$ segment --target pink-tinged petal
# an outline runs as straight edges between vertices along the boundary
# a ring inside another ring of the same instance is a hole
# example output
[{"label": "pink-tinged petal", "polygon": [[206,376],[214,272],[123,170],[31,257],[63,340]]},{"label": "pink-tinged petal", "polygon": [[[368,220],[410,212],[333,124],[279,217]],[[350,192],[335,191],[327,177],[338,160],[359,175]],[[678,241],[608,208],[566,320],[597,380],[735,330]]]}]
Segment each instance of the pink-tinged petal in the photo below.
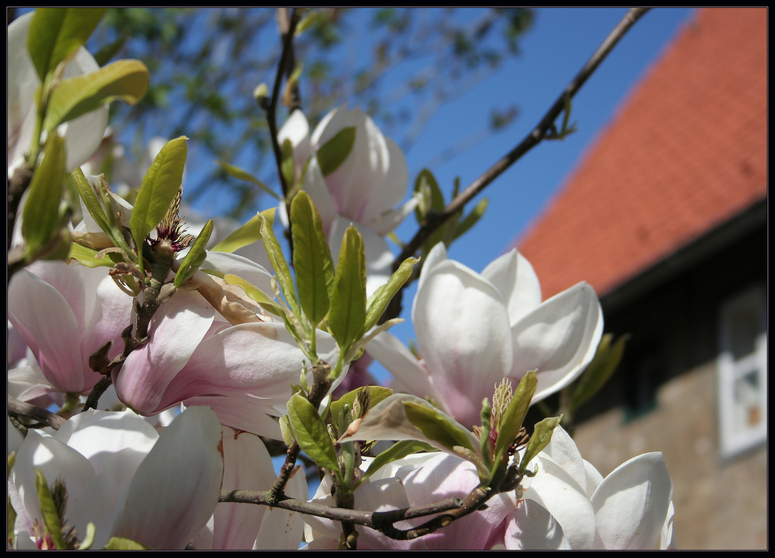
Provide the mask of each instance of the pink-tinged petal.
[{"label": "pink-tinged petal", "polygon": [[[273,483],[274,471],[271,459],[263,443],[256,435],[238,431],[228,427],[223,427],[223,443],[224,471],[222,489],[268,490]],[[219,503],[216,507],[214,517],[212,549],[252,549],[260,525],[269,507],[231,503]]]},{"label": "pink-tinged petal", "polygon": [[570,384],[584,369],[594,356],[603,331],[603,318],[599,302],[592,288],[586,282],[582,282],[549,299],[520,319],[512,328],[514,347],[514,366],[509,376],[518,381],[529,370],[537,369],[538,386],[533,399],[534,403]]},{"label": "pink-tinged petal", "polygon": [[516,510],[511,516],[505,535],[505,547],[509,550],[570,550],[571,548],[558,522],[542,506],[531,500],[520,500]]},{"label": "pink-tinged petal", "polygon": [[[324,230],[328,235],[333,222],[338,216],[338,208],[327,187],[316,157],[310,158],[304,177],[302,189],[307,192],[314,204],[321,218]],[[284,204],[281,204],[281,217],[284,210]],[[287,215],[285,221],[287,227]]]},{"label": "pink-tinged petal", "polygon": [[33,364],[20,366],[8,371],[7,394],[18,399],[46,409],[51,404],[60,405],[64,403],[64,397],[62,393],[53,388],[34,360]]},{"label": "pink-tinged petal", "polygon": [[[396,391],[402,391],[422,397],[430,397],[444,407],[444,402],[427,373],[415,356],[390,332],[386,331],[379,334],[366,345],[367,352],[383,365],[394,377],[392,388]],[[445,411],[449,410],[443,407]]]},{"label": "pink-tinged petal", "polygon": [[597,489],[591,499],[597,518],[597,528],[606,549],[652,549],[658,544],[665,523],[672,497],[673,485],[662,454],[657,452],[640,455],[621,465],[610,474]]},{"label": "pink-tinged petal", "polygon": [[[77,264],[69,265],[61,261],[36,261],[25,269],[52,287],[63,296],[65,300],[72,310],[81,330],[86,326],[87,307],[90,308],[86,295],[85,284],[97,284],[85,277],[84,270],[89,269]],[[107,275],[107,270],[96,270],[97,283]],[[90,274],[88,278],[95,278],[95,274]]]},{"label": "pink-tinged petal", "polygon": [[158,438],[158,433],[153,427],[139,416],[130,410],[119,412],[89,410],[74,416],[63,425],[56,434],[56,438],[75,450],[88,459],[97,474],[102,472],[103,462],[113,454],[127,448],[155,442]]},{"label": "pink-tinged petal", "polygon": [[154,549],[182,549],[206,523],[215,510],[221,487],[223,472],[223,459],[221,443],[221,427],[214,412],[205,407],[193,407],[187,409],[165,430],[132,479],[124,505],[119,507],[120,513],[112,535],[130,538]]},{"label": "pink-tinged petal", "polygon": [[[279,508],[266,508],[266,512],[260,526],[259,532],[253,545],[254,550],[270,549],[289,550],[294,550],[298,549],[302,541],[304,526],[302,515]],[[285,490],[286,495],[306,502],[309,498],[307,482],[302,469],[298,469],[291,476]],[[270,475],[270,480],[273,481],[275,475]]]},{"label": "pink-tinged petal", "polygon": [[517,320],[541,304],[541,291],[538,279],[531,264],[515,249],[506,254],[502,255],[487,266],[482,273],[482,277],[491,282],[501,294],[506,305],[511,325],[515,324]]},{"label": "pink-tinged petal", "polygon": [[121,332],[132,322],[132,308],[133,298],[122,291],[111,278],[106,276],[98,282],[99,276],[85,271],[84,275],[95,283],[93,287],[85,285],[84,292],[97,294],[89,298],[91,309],[87,314],[87,322],[81,346],[85,370],[89,368],[89,357],[97,350],[110,340],[114,343],[108,354],[109,359],[115,358],[123,349],[123,343],[121,339]]},{"label": "pink-tinged petal", "polygon": [[241,395],[235,394],[225,395],[197,396],[184,400],[185,406],[209,406],[217,414],[220,423],[234,428],[278,440],[282,440],[282,434],[277,420],[271,417],[282,415],[273,406],[248,394]]},{"label": "pink-tinged petal", "polygon": [[[362,222],[375,228],[373,223],[381,217],[385,212],[389,211],[403,200],[406,195],[409,177],[407,165],[402,151],[392,139],[384,138],[387,149],[387,156],[384,163],[385,173],[381,183],[373,184],[362,217]],[[375,125],[376,133],[381,134]],[[389,228],[385,233],[390,232]]]},{"label": "pink-tinged petal", "polygon": [[[93,386],[99,379],[99,375],[91,371],[83,371],[81,355],[79,350],[81,327],[77,318],[64,296],[49,284],[26,270],[21,270],[11,279],[8,295],[8,317],[30,348],[47,379],[54,388],[63,392],[79,393]],[[68,270],[67,266],[63,264],[61,270]]]},{"label": "pink-tinged petal", "polygon": [[539,454],[528,466],[532,470],[538,469],[536,476],[531,479],[529,486],[525,489],[524,498],[535,501],[554,517],[559,524],[571,548],[575,550],[594,548],[596,533],[595,512],[583,488],[561,467],[545,454]]},{"label": "pink-tinged petal", "polygon": [[480,411],[483,398],[492,396],[495,385],[510,372],[513,359],[508,315],[499,293],[491,284],[463,265],[450,259],[435,266],[419,286],[414,302],[412,315],[417,339],[419,354],[424,361],[436,387],[446,404],[458,420],[469,427],[480,422]]},{"label": "pink-tinged petal", "polygon": [[167,387],[186,364],[212,325],[215,314],[213,309],[198,293],[188,292],[179,292],[159,307],[151,321],[149,329],[150,341],[130,354],[118,372],[114,368],[113,381],[120,399],[139,413],[153,413],[170,405],[158,408]]}]

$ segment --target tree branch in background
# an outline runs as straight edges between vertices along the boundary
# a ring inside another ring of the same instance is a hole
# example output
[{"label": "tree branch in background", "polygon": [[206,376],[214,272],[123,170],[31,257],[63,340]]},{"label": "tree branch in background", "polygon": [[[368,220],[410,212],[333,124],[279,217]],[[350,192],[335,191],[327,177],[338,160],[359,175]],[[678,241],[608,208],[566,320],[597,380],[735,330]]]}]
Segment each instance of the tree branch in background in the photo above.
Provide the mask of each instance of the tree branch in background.
[{"label": "tree branch in background", "polygon": [[47,426],[57,430],[66,422],[66,419],[47,410],[19,400],[9,395],[7,397],[7,412],[9,416],[26,417],[34,420],[38,422],[40,426]]},{"label": "tree branch in background", "polygon": [[554,122],[564,110],[567,102],[573,97],[629,29],[647,12],[649,8],[632,8],[628,12],[559,97],[536,127],[514,148],[472,183],[462,192],[440,213],[430,213],[423,224],[398,257],[394,261],[393,268],[394,272],[406,258],[414,256],[425,240],[476,195],[532,148],[548,137],[554,126]]}]

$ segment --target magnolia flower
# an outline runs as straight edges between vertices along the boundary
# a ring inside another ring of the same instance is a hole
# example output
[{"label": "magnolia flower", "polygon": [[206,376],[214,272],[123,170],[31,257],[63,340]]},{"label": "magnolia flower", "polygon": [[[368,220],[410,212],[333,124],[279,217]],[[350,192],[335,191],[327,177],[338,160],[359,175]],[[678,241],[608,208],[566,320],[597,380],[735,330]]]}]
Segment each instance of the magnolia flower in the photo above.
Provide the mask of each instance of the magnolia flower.
[{"label": "magnolia flower", "polygon": [[[25,155],[29,150],[33,137],[37,115],[37,107],[35,101],[35,92],[40,82],[27,47],[30,25],[35,12],[30,12],[13,21],[8,27],[7,45],[8,67],[7,159],[8,163],[8,178],[11,178],[14,172],[24,161]],[[66,170],[70,171],[87,161],[100,145],[108,122],[108,106],[104,105],[97,109],[59,127],[59,133],[66,139]],[[70,78],[98,71],[99,65],[87,50],[81,47],[64,69],[63,78]]]},{"label": "magnolia flower", "polygon": [[[384,511],[409,507],[427,505],[453,497],[465,498],[480,482],[475,466],[469,462],[445,453],[426,453],[413,455],[393,462],[379,470],[354,492],[354,509],[368,511]],[[504,495],[497,495],[487,501],[487,508],[458,520],[451,526],[422,537],[406,541],[395,540],[371,528],[356,526],[358,533],[358,549],[385,549],[404,550],[435,549],[480,550],[489,548],[501,540],[493,532],[493,527],[501,524],[513,508],[512,502]],[[342,526],[337,522],[305,515],[305,536],[309,549],[325,549],[336,548]],[[330,476],[325,476],[311,502],[333,506],[336,500],[330,495],[332,483]],[[404,530],[419,526],[430,518],[426,517],[398,523],[394,527]],[[373,459],[365,458],[361,469],[366,470]]]},{"label": "magnolia flower", "polygon": [[509,549],[529,548],[550,549],[566,548],[579,549],[629,549],[676,548],[672,527],[674,511],[672,500],[673,486],[662,453],[647,453],[631,459],[618,467],[605,478],[588,462],[583,460],[574,442],[560,426],[554,430],[550,444],[530,463],[529,469],[538,471],[534,478],[526,480],[522,502],[510,495],[517,508],[506,518],[504,544]]},{"label": "magnolia flower", "polygon": [[[87,268],[78,264],[69,265],[58,261],[39,261],[18,272],[11,279],[8,294],[8,318],[31,350],[48,384],[54,392],[85,394],[100,380],[101,376],[89,367],[89,357],[110,340],[114,343],[107,357],[112,359],[122,351],[121,332],[130,322],[132,299],[121,291],[109,276],[106,268]],[[34,367],[30,366],[25,376],[14,378],[18,381],[43,386]],[[42,396],[46,390],[41,386],[32,397]]]},{"label": "magnolia flower", "polygon": [[51,547],[51,540],[43,535],[43,521],[35,487],[36,469],[41,471],[52,491],[67,495],[59,517],[63,530],[76,529],[66,538],[70,545],[86,536],[88,523],[93,523],[97,529],[93,547],[102,549],[113,536],[129,538],[150,548],[163,549],[182,549],[205,524],[215,509],[221,486],[223,463],[221,451],[221,428],[213,411],[202,407],[187,410],[159,435],[153,427],[132,412],[88,411],[74,416],[52,435],[30,429],[19,449],[8,481],[9,499],[16,513],[14,531],[17,548]]},{"label": "magnolia flower", "polygon": [[[309,162],[303,175],[302,186],[318,208],[334,259],[337,255],[345,231],[352,222],[363,236],[367,266],[367,294],[371,293],[388,280],[393,257],[384,237],[396,227],[416,205],[414,198],[400,207],[394,208],[407,196],[408,172],[403,153],[391,139],[384,137],[371,118],[358,109],[350,110],[343,106],[326,115],[310,137],[308,122],[301,111],[294,111],[278,134],[279,142],[289,139],[294,147],[295,178],[300,179],[305,165]],[[342,163],[334,169],[322,168],[319,157],[320,149],[345,129],[354,129],[354,139],[351,150]]]},{"label": "magnolia flower", "polygon": [[538,386],[532,402],[537,402],[571,383],[593,358],[603,330],[602,312],[594,291],[587,283],[582,282],[542,303],[539,282],[530,264],[516,249],[496,259],[479,275],[457,261],[448,260],[444,246],[440,243],[431,250],[420,277],[412,311],[420,361],[394,336],[384,331],[367,345],[367,351],[394,375],[393,389],[431,398],[440,408],[468,427],[479,424],[482,399],[492,396],[493,386],[508,377],[515,387],[527,371],[537,370]]},{"label": "magnolia flower", "polygon": [[[234,503],[218,503],[212,516],[206,526],[193,538],[193,546],[198,550],[221,549],[298,549],[302,539],[303,523],[299,514],[278,508]],[[224,474],[222,490],[242,489],[247,490],[269,490],[275,478],[272,460],[262,441],[256,435],[223,426],[223,442]],[[303,471],[299,470],[290,478],[284,493],[299,500],[307,500],[308,493]]]}]

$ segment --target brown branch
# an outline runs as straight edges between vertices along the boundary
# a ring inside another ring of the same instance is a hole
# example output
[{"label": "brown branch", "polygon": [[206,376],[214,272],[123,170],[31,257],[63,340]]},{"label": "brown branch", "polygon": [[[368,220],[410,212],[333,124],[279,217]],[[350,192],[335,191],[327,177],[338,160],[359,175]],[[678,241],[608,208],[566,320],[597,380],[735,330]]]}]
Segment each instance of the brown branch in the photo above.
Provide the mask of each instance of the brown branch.
[{"label": "brown branch", "polygon": [[58,430],[66,421],[66,419],[49,411],[19,400],[9,395],[7,397],[7,412],[9,415],[22,416],[33,419],[43,426],[48,426]]},{"label": "brown branch", "polygon": [[608,54],[635,22],[647,12],[649,8],[631,8],[617,26],[609,35],[576,76],[569,84],[535,128],[514,148],[472,183],[452,201],[442,212],[429,214],[420,228],[393,263],[394,272],[406,258],[414,256],[423,243],[441,226],[475,196],[532,148],[548,137],[554,126],[554,122],[564,110],[567,100],[571,100]]}]

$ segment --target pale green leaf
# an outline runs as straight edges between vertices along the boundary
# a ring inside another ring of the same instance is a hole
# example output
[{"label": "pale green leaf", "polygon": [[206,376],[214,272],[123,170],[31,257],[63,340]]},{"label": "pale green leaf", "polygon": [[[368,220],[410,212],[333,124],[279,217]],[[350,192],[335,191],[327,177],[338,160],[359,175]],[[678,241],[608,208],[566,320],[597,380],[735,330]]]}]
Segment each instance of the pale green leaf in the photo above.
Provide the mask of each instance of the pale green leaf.
[{"label": "pale green leaf", "polygon": [[283,294],[293,313],[298,316],[300,315],[300,310],[290,269],[283,253],[280,245],[275,235],[271,224],[265,215],[261,215],[261,234],[265,247]]},{"label": "pale green leaf", "polygon": [[498,465],[502,458],[513,443],[521,427],[529,407],[537,386],[536,371],[529,371],[521,380],[515,391],[510,403],[502,417],[496,440],[494,465]]},{"label": "pale green leaf", "polygon": [[249,182],[257,186],[271,196],[278,200],[281,198],[267,186],[257,178],[248,172],[240,168],[221,161],[216,161],[227,174],[237,179]]},{"label": "pale green leaf", "polygon": [[128,538],[122,537],[112,537],[108,542],[104,548],[106,550],[148,550],[148,548],[140,543]]},{"label": "pale green leaf", "polygon": [[574,410],[592,397],[608,380],[616,369],[624,353],[625,344],[630,335],[622,335],[611,347],[612,334],[608,333],[603,336],[598,346],[595,356],[577,381],[572,398],[572,406]]},{"label": "pale green leaf", "polygon": [[356,127],[346,127],[341,130],[332,138],[320,147],[317,152],[317,156],[319,167],[324,177],[334,172],[348,157],[354,145],[356,133]]},{"label": "pale green leaf", "polygon": [[395,295],[403,286],[412,274],[413,266],[421,260],[411,257],[406,259],[391,277],[386,284],[379,287],[372,295],[367,302],[367,313],[365,327],[366,332],[376,325],[387,307]]},{"label": "pale green leaf", "polygon": [[474,208],[457,226],[454,233],[453,240],[457,239],[464,234],[477,223],[484,213],[488,205],[488,199],[484,198]]},{"label": "pale green leaf", "polygon": [[313,329],[324,319],[329,310],[331,293],[333,289],[334,277],[334,266],[320,216],[306,192],[301,191],[295,196],[291,206],[291,215],[293,248],[293,260],[300,304]]},{"label": "pale green leaf", "polygon": [[410,401],[404,401],[403,405],[407,419],[429,439],[438,443],[449,450],[455,452],[454,448],[458,446],[474,451],[468,432],[460,428],[448,420],[447,415],[431,407]]},{"label": "pale green leaf", "polygon": [[114,253],[109,253],[102,257],[97,257],[99,251],[73,242],[70,247],[68,258],[76,260],[84,266],[92,268],[102,266],[109,267],[113,267],[115,263],[123,261],[122,257]]},{"label": "pale green leaf", "polygon": [[328,319],[329,330],[339,345],[342,351],[346,353],[350,346],[361,337],[364,331],[366,316],[365,273],[365,257],[363,239],[355,227],[351,225],[345,232],[342,242],[335,276],[331,304]]},{"label": "pale green leaf", "polygon": [[100,228],[109,236],[113,237],[105,213],[90,183],[79,166],[70,173],[74,183],[82,200],[83,200],[87,210]]},{"label": "pale green leaf", "polygon": [[[358,392],[360,388],[348,392],[338,399],[338,400],[331,403],[331,413],[335,421],[345,404],[348,405],[352,408]],[[367,386],[369,390],[370,408],[372,408],[393,393],[391,389],[379,386]]]},{"label": "pale green leaf", "polygon": [[210,219],[205,225],[181,263],[176,274],[174,281],[175,288],[180,288],[182,284],[195,274],[206,258],[206,254],[205,247],[212,233],[214,226],[214,219]]},{"label": "pale green leaf", "polygon": [[285,313],[281,307],[268,295],[244,279],[232,274],[225,274],[224,279],[229,285],[236,285],[242,288],[248,296],[260,305],[266,310],[278,316],[284,317]]},{"label": "pale green leaf", "polygon": [[294,394],[288,402],[288,414],[295,437],[301,449],[318,465],[333,470],[338,470],[338,463],[335,449],[330,437],[326,426],[315,408],[306,398],[299,394]]},{"label": "pale green leaf", "polygon": [[519,466],[519,473],[524,474],[527,469],[529,462],[542,450],[550,443],[554,428],[560,423],[562,416],[557,417],[547,417],[535,425],[534,430]]},{"label": "pale green leaf", "polygon": [[55,69],[59,63],[65,61],[77,51],[87,41],[105,13],[106,8],[38,8],[31,23],[28,41],[28,49],[39,78],[43,83],[47,74]]},{"label": "pale green leaf", "polygon": [[392,462],[403,458],[411,454],[423,451],[436,451],[434,447],[426,443],[412,440],[404,440],[396,443],[388,449],[380,453],[370,464],[367,470],[363,475],[362,480],[366,479],[375,473],[384,466]]},{"label": "pale green leaf", "polygon": [[46,530],[55,544],[56,549],[62,550],[66,547],[63,535],[62,535],[60,519],[50,491],[43,474],[39,469],[35,469],[35,487],[37,494],[41,513]]},{"label": "pale green leaf", "polygon": [[66,151],[64,141],[58,134],[52,134],[46,142],[43,160],[34,173],[29,187],[27,200],[23,212],[22,233],[26,242],[26,254],[30,256],[37,253],[47,245],[57,231],[60,225],[59,206],[62,195],[65,171]]},{"label": "pale green leaf", "polygon": [[132,105],[141,99],[147,90],[150,78],[147,66],[138,60],[119,60],[93,73],[62,80],[53,91],[50,98],[43,127],[49,132],[61,124],[74,119],[116,99],[120,99]]},{"label": "pale green leaf", "polygon": [[168,142],[159,152],[144,178],[136,199],[130,221],[130,227],[142,263],[142,249],[146,236],[161,222],[175,198],[181,186],[184,168],[187,156],[187,137],[182,136]]}]

